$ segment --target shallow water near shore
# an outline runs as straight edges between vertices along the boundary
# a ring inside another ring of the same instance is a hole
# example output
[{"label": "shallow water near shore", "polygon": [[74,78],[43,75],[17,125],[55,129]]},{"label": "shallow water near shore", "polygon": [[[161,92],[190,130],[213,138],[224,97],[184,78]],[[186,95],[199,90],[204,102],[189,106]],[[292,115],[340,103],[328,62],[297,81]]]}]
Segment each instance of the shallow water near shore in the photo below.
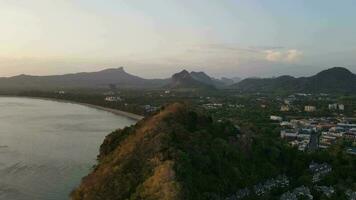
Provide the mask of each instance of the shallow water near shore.
[{"label": "shallow water near shore", "polygon": [[88,174],[95,162],[99,147],[106,135],[118,128],[121,128],[135,123],[135,121],[123,116],[118,116],[111,113],[75,104],[27,98],[1,97],[0,100],[0,199],[23,200],[35,199],[38,200],[55,200],[68,199],[68,196],[72,189],[80,183],[81,178]]}]

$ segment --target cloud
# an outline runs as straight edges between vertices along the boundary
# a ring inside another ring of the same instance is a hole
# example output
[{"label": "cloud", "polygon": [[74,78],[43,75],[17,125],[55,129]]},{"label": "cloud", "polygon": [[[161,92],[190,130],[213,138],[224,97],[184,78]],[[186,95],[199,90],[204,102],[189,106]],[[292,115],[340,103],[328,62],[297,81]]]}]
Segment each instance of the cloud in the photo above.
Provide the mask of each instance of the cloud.
[{"label": "cloud", "polygon": [[266,60],[271,61],[278,61],[282,59],[283,57],[282,53],[279,51],[270,50],[267,50],[265,51],[266,55]]},{"label": "cloud", "polygon": [[268,61],[277,62],[293,62],[297,61],[301,58],[303,54],[302,51],[295,49],[290,49],[285,51],[275,50],[266,50],[264,51],[265,55],[265,59]]},{"label": "cloud", "polygon": [[299,60],[303,54],[301,51],[294,49],[290,49],[292,50],[288,50],[286,58],[286,60],[291,62]]}]

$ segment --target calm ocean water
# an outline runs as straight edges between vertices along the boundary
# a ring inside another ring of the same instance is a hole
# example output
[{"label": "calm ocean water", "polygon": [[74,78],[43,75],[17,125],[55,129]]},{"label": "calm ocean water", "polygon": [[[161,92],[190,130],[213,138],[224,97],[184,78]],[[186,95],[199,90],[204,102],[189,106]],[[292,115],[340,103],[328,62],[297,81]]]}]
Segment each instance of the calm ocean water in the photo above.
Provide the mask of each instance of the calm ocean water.
[{"label": "calm ocean water", "polygon": [[87,174],[95,163],[95,160],[98,153],[98,149],[105,136],[114,130],[135,123],[135,121],[127,118],[114,115],[110,113],[79,105],[67,103],[25,98],[16,98],[0,97],[0,200],[57,200],[68,199],[68,196],[72,189],[80,183],[81,178]]}]

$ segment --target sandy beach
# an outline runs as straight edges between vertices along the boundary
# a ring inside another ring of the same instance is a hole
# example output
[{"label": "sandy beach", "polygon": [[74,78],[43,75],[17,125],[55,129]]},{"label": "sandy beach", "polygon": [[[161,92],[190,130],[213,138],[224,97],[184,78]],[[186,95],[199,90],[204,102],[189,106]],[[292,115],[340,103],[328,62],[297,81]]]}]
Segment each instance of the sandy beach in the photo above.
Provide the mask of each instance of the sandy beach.
[{"label": "sandy beach", "polygon": [[8,97],[25,98],[38,99],[42,100],[55,101],[59,102],[76,104],[85,106],[96,109],[101,110],[112,113],[116,115],[124,116],[134,120],[136,120],[138,121],[144,118],[143,116],[132,113],[127,112],[115,109],[113,109],[101,106],[85,103],[77,102],[68,100],[52,98],[38,97],[17,96],[12,96],[2,95],[0,97]]}]

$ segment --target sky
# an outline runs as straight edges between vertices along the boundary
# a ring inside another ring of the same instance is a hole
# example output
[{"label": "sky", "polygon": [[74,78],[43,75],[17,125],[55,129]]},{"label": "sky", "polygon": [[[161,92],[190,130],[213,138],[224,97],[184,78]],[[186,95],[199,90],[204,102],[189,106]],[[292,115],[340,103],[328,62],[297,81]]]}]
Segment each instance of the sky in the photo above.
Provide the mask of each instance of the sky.
[{"label": "sky", "polygon": [[333,0],[180,0],[6,0],[0,0],[0,76],[11,76],[21,74],[44,75],[91,71],[123,66],[127,72],[149,78],[167,77],[183,69],[198,71],[204,71],[213,76],[220,77],[247,77],[256,76],[267,77],[287,74],[297,76],[308,76],[324,69],[336,66],[346,67],[356,73],[356,3],[352,0],[337,1]]}]

